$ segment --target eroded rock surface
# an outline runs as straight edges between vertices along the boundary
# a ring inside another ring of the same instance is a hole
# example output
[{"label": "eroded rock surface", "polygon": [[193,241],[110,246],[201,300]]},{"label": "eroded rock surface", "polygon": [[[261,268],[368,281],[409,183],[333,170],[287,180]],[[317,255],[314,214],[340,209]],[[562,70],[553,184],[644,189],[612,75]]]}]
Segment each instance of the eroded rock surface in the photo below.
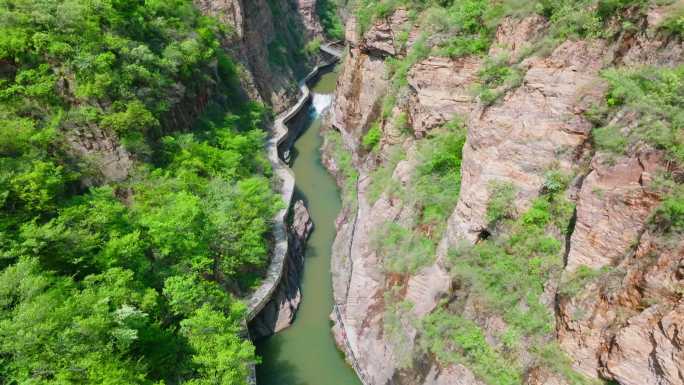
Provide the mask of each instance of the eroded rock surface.
[{"label": "eroded rock surface", "polygon": [[592,170],[585,179],[580,192],[577,207],[577,220],[571,240],[571,247],[568,257],[566,271],[573,271],[583,265],[595,269],[611,265],[631,248],[644,230],[645,223],[652,211],[659,202],[658,197],[648,190],[648,186],[654,177],[662,160],[662,155],[657,153],[646,153],[632,158],[621,159],[617,164],[612,165],[606,164],[607,160],[596,157],[592,163]]},{"label": "eroded rock surface", "polygon": [[70,147],[80,156],[91,159],[105,180],[114,181],[121,181],[127,178],[134,163],[132,155],[124,148],[114,136],[98,129],[93,131],[93,128],[87,128],[74,132],[69,139]]},{"label": "eroded rock surface", "polygon": [[338,86],[334,97],[336,101],[333,106],[332,125],[344,132],[343,138],[348,146],[357,152],[360,146],[361,138],[370,125],[380,114],[382,98],[387,90],[388,83],[384,68],[384,62],[381,58],[365,54],[358,48],[351,48],[343,64],[343,68],[337,82]]},{"label": "eroded rock surface", "polygon": [[[354,19],[348,21],[347,39],[353,45],[339,81],[333,108],[332,124],[339,130],[360,174],[353,206],[345,207],[337,222],[338,235],[333,250],[334,297],[340,314],[333,313],[335,339],[369,384],[480,384],[476,376],[464,365],[440,365],[418,349],[406,348],[416,343],[416,331],[410,323],[434,310],[441,300],[455,294],[443,263],[447,250],[463,242],[475,242],[487,234],[486,209],[492,181],[512,183],[516,191],[514,205],[521,214],[541,192],[549,169],[576,176],[566,194],[578,207],[565,250],[566,264],[563,279],[568,279],[582,266],[599,272],[574,295],[558,294],[559,280],[547,282],[540,302],[556,315],[556,339],[572,361],[574,368],[589,377],[613,380],[621,384],[684,384],[681,336],[684,257],[681,239],[664,239],[649,229],[649,219],[661,199],[650,186],[656,174],[666,166],[660,153],[649,150],[610,160],[591,146],[592,123],[586,117],[587,110],[604,98],[606,87],[599,74],[609,65],[670,64],[682,62],[681,41],[664,39],[643,29],[608,42],[599,39],[564,41],[547,56],[524,57],[534,42],[544,34],[549,23],[540,16],[502,21],[489,56],[506,55],[522,72],[522,83],[491,106],[483,106],[472,94],[484,61],[476,56],[457,59],[429,57],[416,63],[408,73],[408,92],[397,95],[398,105],[383,122],[378,153],[370,153],[360,145],[361,139],[380,114],[382,99],[390,86],[385,74],[385,58],[403,56],[407,49],[397,41],[398,32],[409,31],[409,36],[417,36],[402,10],[374,24],[361,38],[353,33]],[[390,158],[389,145],[407,154],[397,165],[389,183],[406,184],[415,168],[415,145],[430,131],[459,116],[466,122],[468,133],[463,155],[460,195],[432,265],[401,277],[386,273],[374,243],[373,231],[388,221],[410,227],[414,210],[386,192],[373,202],[369,193],[375,167]],[[411,304],[401,339],[384,329],[386,295],[395,287],[402,287],[398,295]],[[499,347],[506,324],[502,318],[485,315],[466,294],[463,316],[478,323],[491,345]],[[567,381],[553,370],[535,365],[531,354],[519,359],[528,368],[523,380],[526,385],[568,385]],[[405,111],[414,137],[398,136],[392,119]],[[327,152],[326,165],[344,183],[337,163]],[[656,25],[657,14],[649,14],[647,24]]]},{"label": "eroded rock surface", "polygon": [[634,251],[623,254],[618,262],[605,273],[589,284],[573,297],[560,302],[559,313],[559,341],[564,349],[572,358],[577,369],[591,376],[601,375],[623,384],[683,384],[682,374],[684,359],[680,333],[684,324],[682,302],[678,293],[684,285],[680,272],[684,251],[684,242],[680,240],[666,240],[647,231],[639,239],[638,245]]},{"label": "eroded rock surface", "polygon": [[363,51],[376,56],[393,56],[399,54],[402,50],[402,46],[396,39],[397,35],[404,30],[410,29],[408,12],[400,9],[386,19],[376,22],[363,36],[361,44]]},{"label": "eroded rock surface", "polygon": [[285,329],[291,325],[301,300],[300,284],[302,271],[304,267],[304,261],[306,242],[313,229],[313,223],[303,201],[299,200],[293,205],[292,214],[292,223],[289,227],[289,235],[290,249],[282,280],[273,298],[264,308],[261,312],[249,325],[251,337],[255,339],[266,337]]},{"label": "eroded rock surface", "polygon": [[468,126],[468,137],[463,156],[461,191],[456,210],[450,219],[447,234],[451,246],[462,240],[474,241],[487,226],[485,214],[492,181],[509,182],[515,186],[517,193],[516,204],[521,211],[539,192],[544,180],[544,174],[553,167],[569,174],[582,156],[592,125],[582,114],[590,104],[603,96],[603,88],[599,78],[599,70],[603,67],[602,58],[605,46],[599,42],[593,43],[579,41],[563,43],[548,58],[532,58],[527,61],[528,69],[521,86],[505,96],[500,103],[472,114]]},{"label": "eroded rock surface", "polygon": [[474,98],[473,93],[469,88],[477,81],[477,72],[481,64],[481,58],[468,57],[454,60],[440,57],[431,57],[416,64],[410,71],[408,77],[408,83],[413,89],[410,114],[416,136],[422,137],[430,130],[441,125],[458,116],[463,117],[468,115],[473,107]]}]

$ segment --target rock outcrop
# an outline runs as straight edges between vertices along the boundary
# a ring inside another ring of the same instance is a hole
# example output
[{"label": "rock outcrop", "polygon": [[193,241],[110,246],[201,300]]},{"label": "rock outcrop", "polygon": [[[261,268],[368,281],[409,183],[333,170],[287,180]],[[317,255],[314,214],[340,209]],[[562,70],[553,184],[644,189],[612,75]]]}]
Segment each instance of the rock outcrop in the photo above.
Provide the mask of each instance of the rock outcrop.
[{"label": "rock outcrop", "polygon": [[316,7],[317,0],[297,0],[297,8],[303,24],[305,28],[307,39],[322,38],[323,34],[323,28],[318,18]]},{"label": "rock outcrop", "polygon": [[[682,301],[678,293],[682,287],[681,267],[684,256],[684,242],[680,239],[673,244],[646,230],[639,238],[637,248],[620,256],[619,261],[598,279],[591,282],[572,298],[559,301],[559,326],[558,339],[561,345],[574,361],[577,370],[594,377],[599,375],[616,381],[621,384],[682,384],[684,355],[681,332],[684,325]],[[624,225],[623,221],[615,227]]]},{"label": "rock outcrop", "polygon": [[481,64],[481,58],[467,57],[453,60],[448,58],[438,57],[430,57],[413,66],[408,75],[408,83],[415,92],[411,94],[410,111],[410,116],[416,136],[422,137],[430,130],[442,125],[457,116],[467,116],[473,107],[474,97],[469,87],[477,81],[477,72]]},{"label": "rock outcrop", "polygon": [[301,68],[294,68],[288,65],[274,64],[274,59],[269,56],[278,51],[283,55],[291,55],[295,52],[300,52],[304,36],[315,34],[320,26],[315,16],[315,4],[309,0],[301,0],[298,8],[292,7],[289,0],[195,0],[196,5],[205,13],[215,16],[228,27],[229,33],[223,44],[224,48],[232,53],[239,61],[246,71],[240,71],[242,85],[252,100],[259,100],[273,107],[276,113],[283,111],[296,100],[299,91],[297,84],[300,76],[306,72],[307,60],[292,60],[292,63],[301,64]]},{"label": "rock outcrop", "polygon": [[271,301],[265,305],[264,309],[259,314],[250,324],[250,336],[255,339],[266,337],[278,332],[290,326],[293,320],[301,299],[300,285],[302,271],[304,267],[304,254],[307,240],[313,229],[313,223],[303,201],[299,200],[292,207],[292,222],[289,228],[289,237],[290,247],[285,268],[281,282]]},{"label": "rock outcrop", "polygon": [[377,118],[381,111],[381,99],[387,90],[388,82],[385,75],[384,66],[384,61],[380,58],[364,54],[359,48],[351,47],[343,65],[342,71],[339,75],[335,97],[336,102],[333,107],[332,124],[346,133],[343,137],[349,147],[358,150],[360,145],[361,138],[370,124]]},{"label": "rock outcrop", "polygon": [[[335,339],[366,384],[480,384],[477,376],[465,365],[443,365],[417,347],[419,333],[414,322],[431,313],[445,299],[456,301],[465,298],[462,315],[480,325],[488,341],[496,345],[507,326],[502,319],[485,314],[469,299],[465,288],[454,288],[445,264],[447,251],[465,242],[474,243],[486,238],[492,230],[486,216],[492,181],[512,183],[515,191],[514,208],[521,215],[543,191],[549,170],[575,176],[565,194],[577,207],[564,244],[564,269],[546,282],[542,303],[557,319],[548,340],[555,340],[570,359],[573,368],[587,377],[614,381],[620,384],[684,384],[684,349],[681,343],[684,252],[681,239],[665,239],[648,224],[661,199],[651,183],[667,165],[661,152],[644,149],[610,160],[592,145],[591,134],[594,125],[587,117],[587,111],[603,100],[607,89],[600,72],[608,66],[651,64],[670,65],[683,63],[682,40],[663,38],[653,31],[655,15],[649,14],[638,31],[629,30],[612,40],[567,40],[545,55],[524,57],[548,29],[548,22],[542,16],[503,20],[488,56],[506,55],[521,73],[520,85],[508,91],[494,105],[486,106],[473,94],[484,60],[473,55],[457,59],[431,56],[416,62],[407,74],[408,86],[397,96],[398,102],[390,117],[382,116],[382,102],[391,86],[385,70],[385,59],[404,56],[419,35],[402,9],[371,26],[362,37],[354,34],[355,20],[348,20],[347,39],[350,45],[333,104],[331,126],[339,131],[358,171],[353,199],[349,199],[337,222],[338,235],[333,248],[333,281],[336,310],[333,315]],[[403,277],[386,272],[372,232],[389,221],[409,228],[415,220],[415,208],[386,192],[375,201],[371,191],[376,169],[389,163],[391,149],[405,154],[386,183],[401,186],[409,183],[417,165],[416,148],[430,132],[455,118],[462,118],[467,128],[467,140],[463,150],[461,191],[431,264]],[[568,385],[568,381],[558,372],[537,364],[531,357],[521,357],[526,369],[523,381],[529,385]],[[411,308],[402,315],[401,334],[396,336],[386,328],[386,301],[393,292]],[[579,268],[595,271],[574,296],[557,292],[561,281],[572,280]],[[377,151],[370,154],[360,143],[374,122],[380,122],[382,135]],[[324,149],[324,162],[342,187],[350,184],[329,148]],[[393,117],[405,112],[412,135],[397,135]],[[402,32],[408,32],[409,40],[402,44],[397,37]]]},{"label": "rock outcrop", "polygon": [[579,41],[565,43],[555,49],[549,58],[531,58],[526,61],[527,71],[521,86],[505,96],[501,102],[491,107],[474,111],[468,123],[468,137],[463,156],[461,190],[456,210],[450,219],[447,236],[451,245],[456,245],[461,238],[473,242],[486,227],[485,214],[490,191],[488,186],[494,180],[512,183],[516,188],[518,196],[516,203],[521,211],[539,192],[546,171],[555,168],[567,173],[571,171],[583,154],[592,126],[582,114],[588,106],[602,98],[603,90],[598,74],[603,65],[601,59],[606,47],[600,42],[591,43]]},{"label": "rock outcrop", "polygon": [[69,138],[70,148],[78,155],[83,158],[91,160],[95,165],[95,169],[99,170],[101,176],[104,180],[115,181],[121,181],[127,178],[134,163],[133,157],[131,153],[125,149],[113,135],[102,130],[93,127],[89,127],[81,130],[74,130]]},{"label": "rock outcrop", "polygon": [[632,248],[643,232],[649,215],[659,202],[658,196],[648,189],[659,168],[662,170],[662,154],[654,153],[644,153],[631,158],[622,159],[615,164],[609,164],[599,156],[595,157],[592,162],[592,170],[585,179],[579,194],[577,208],[577,219],[573,233],[566,267],[566,271],[573,272],[581,265],[596,269],[606,266],[612,266]]}]

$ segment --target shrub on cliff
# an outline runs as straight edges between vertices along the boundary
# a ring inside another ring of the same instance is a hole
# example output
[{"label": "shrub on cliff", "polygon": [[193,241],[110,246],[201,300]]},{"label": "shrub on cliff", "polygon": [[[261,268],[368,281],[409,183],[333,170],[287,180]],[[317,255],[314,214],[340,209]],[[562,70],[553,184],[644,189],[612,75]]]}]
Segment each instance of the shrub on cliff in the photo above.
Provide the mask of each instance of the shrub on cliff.
[{"label": "shrub on cliff", "polygon": [[[427,349],[438,357],[446,357],[452,362],[463,362],[481,378],[489,383],[501,383],[522,376],[521,350],[529,351],[542,363],[551,356],[564,357],[562,352],[546,343],[553,330],[553,314],[543,302],[546,282],[559,276],[563,266],[562,251],[563,237],[574,208],[564,197],[564,178],[549,176],[556,188],[547,188],[540,197],[534,200],[530,208],[516,218],[510,204],[515,190],[508,183],[493,183],[488,208],[488,218],[495,223],[499,223],[496,231],[475,245],[463,245],[450,251],[446,264],[456,284],[469,297],[461,299],[461,305],[466,300],[482,314],[499,317],[505,322],[506,329],[494,337],[499,343],[490,345],[476,322],[450,313],[449,306],[456,307],[452,312],[459,313],[457,300],[425,318],[422,332]],[[573,384],[588,384],[584,377],[574,372],[564,359],[551,364],[544,363]],[[435,330],[450,337],[443,341],[437,341]],[[477,343],[470,351],[464,343]],[[505,368],[513,372],[500,372]]]},{"label": "shrub on cliff", "polygon": [[[622,119],[613,124],[597,130],[594,138],[598,146],[606,150],[621,152],[644,142],[666,151],[670,158],[684,165],[684,138],[681,134],[684,129],[684,120],[680,113],[684,107],[684,65],[673,68],[665,67],[648,67],[632,69],[616,69],[606,70],[603,74],[610,87],[606,98],[607,112],[606,120],[619,111],[628,113],[628,120]],[[624,144],[619,146],[613,145],[615,139],[609,134],[603,136],[603,130],[614,132],[618,130]]]},{"label": "shrub on cliff", "polygon": [[367,133],[363,136],[362,140],[362,144],[367,151],[373,151],[377,150],[382,136],[382,132],[379,124],[376,122],[371,125],[371,126]]}]

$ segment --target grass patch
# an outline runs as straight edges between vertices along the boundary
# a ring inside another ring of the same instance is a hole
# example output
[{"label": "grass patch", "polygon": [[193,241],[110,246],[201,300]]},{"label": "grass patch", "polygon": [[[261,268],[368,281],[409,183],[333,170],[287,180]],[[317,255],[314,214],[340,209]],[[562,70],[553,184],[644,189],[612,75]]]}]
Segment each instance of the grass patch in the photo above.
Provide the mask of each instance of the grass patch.
[{"label": "grass patch", "polygon": [[487,58],[484,63],[478,74],[480,81],[476,89],[477,94],[481,102],[486,105],[491,105],[509,90],[517,87],[522,83],[523,77],[523,71],[516,66],[509,64],[509,55],[501,55],[494,58]]},{"label": "grass patch", "polygon": [[362,144],[364,148],[368,151],[378,151],[379,147],[382,136],[382,133],[379,122],[374,122],[371,126],[367,133],[363,136],[362,140]]},{"label": "grass patch", "polygon": [[411,182],[411,188],[408,194],[416,203],[421,213],[419,224],[427,228],[429,232],[439,237],[442,233],[446,222],[458,200],[460,189],[462,153],[466,138],[465,131],[460,121],[453,121],[440,131],[430,133],[426,139],[419,143],[418,152],[419,165]]},{"label": "grass patch", "polygon": [[595,281],[598,278],[611,271],[611,267],[605,267],[598,269],[593,269],[587,266],[582,265],[574,272],[563,280],[559,289],[559,294],[569,298],[575,297],[591,283]]},{"label": "grass patch", "polygon": [[388,222],[376,230],[373,235],[372,244],[375,250],[382,258],[383,264],[383,268],[386,272],[404,274],[414,274],[421,268],[428,265],[434,261],[435,255],[435,243],[420,233],[396,223]]},{"label": "grass patch", "polygon": [[[541,301],[546,282],[560,276],[563,266],[563,237],[574,208],[563,196],[566,187],[565,178],[550,170],[546,177],[548,187],[542,189],[543,194],[532,202],[531,207],[518,217],[513,219],[512,201],[515,189],[507,183],[494,183],[487,214],[489,222],[499,223],[499,231],[476,245],[464,245],[449,252],[448,267],[454,280],[467,289],[470,296],[484,312],[502,317],[507,325],[507,331],[499,338],[508,349],[521,349],[525,346],[544,346],[553,329],[553,312]],[[506,384],[511,379],[519,378],[523,373],[499,375],[485,370],[493,358],[485,355],[469,356],[466,352],[447,349],[446,353],[457,355],[454,359],[463,361],[486,382]],[[460,320],[458,324],[449,324],[453,331],[443,332],[450,336],[449,341],[437,343],[432,349],[439,355],[446,346],[473,335],[474,323],[465,329]],[[574,384],[583,384],[586,379],[574,373],[569,365],[553,363],[559,368],[552,368]],[[540,361],[550,354],[547,350],[531,350]],[[511,357],[520,355],[513,350]]]},{"label": "grass patch", "polygon": [[441,308],[422,319],[420,345],[422,349],[433,354],[439,362],[445,365],[450,364],[464,364],[469,368],[481,379],[489,385],[517,385],[521,383],[522,377],[521,368],[514,362],[506,358],[489,344],[482,329],[474,322],[461,316],[451,314],[443,308]]},{"label": "grass patch", "polygon": [[405,154],[401,148],[394,148],[390,153],[389,157],[383,164],[371,173],[371,181],[368,187],[367,195],[368,199],[371,204],[377,201],[380,197],[382,193],[387,191],[395,193],[399,191],[398,183],[391,178],[397,165],[400,161],[405,159]]},{"label": "grass patch", "polygon": [[397,163],[403,158],[403,154],[399,148],[391,156],[388,162],[373,173],[368,196],[371,202],[376,201],[382,193],[391,189],[392,194],[399,197],[408,206],[414,207],[417,213],[416,219],[410,228],[393,223],[389,223],[377,229],[373,236],[376,251],[382,256],[385,270],[394,273],[415,273],[421,268],[433,262],[436,246],[444,231],[447,219],[456,205],[460,188],[460,172],[463,146],[465,142],[465,131],[457,120],[434,132],[418,144],[417,155],[418,165],[406,188],[401,188],[391,178]]},{"label": "grass patch", "polygon": [[[594,112],[592,119],[603,125],[593,131],[593,141],[599,149],[614,153],[623,154],[642,143],[646,143],[658,149],[664,150],[670,159],[680,163],[684,163],[684,118],[681,113],[684,106],[684,65],[673,68],[663,67],[647,67],[632,69],[611,69],[604,71],[602,75],[609,83],[609,90],[604,105],[598,107],[598,112]],[[619,112],[626,112],[630,117],[628,122],[608,124]],[[633,127],[632,122],[637,122]]]},{"label": "grass patch", "polygon": [[485,217],[488,224],[492,226],[502,220],[514,218],[513,217],[515,213],[514,201],[516,194],[515,187],[509,182],[503,182],[495,181],[489,184],[490,196]]},{"label": "grass patch", "polygon": [[334,130],[330,130],[324,133],[324,147],[330,148],[331,154],[331,158],[335,160],[340,172],[343,176],[345,182],[342,188],[342,198],[344,202],[356,202],[357,198],[357,185],[359,174],[353,164],[351,153],[345,149],[340,133]]},{"label": "grass patch", "polygon": [[680,234],[684,233],[684,186],[680,185],[676,185],[670,192],[655,211],[651,221],[656,227],[658,229],[665,234]]}]

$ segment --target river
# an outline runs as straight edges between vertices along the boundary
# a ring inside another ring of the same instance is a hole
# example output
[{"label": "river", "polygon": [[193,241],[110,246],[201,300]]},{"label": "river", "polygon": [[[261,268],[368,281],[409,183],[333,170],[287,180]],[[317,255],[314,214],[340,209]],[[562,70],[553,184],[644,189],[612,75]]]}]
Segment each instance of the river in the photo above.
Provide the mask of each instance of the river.
[{"label": "river", "polygon": [[335,220],[341,208],[340,196],[335,181],[322,164],[320,150],[322,139],[320,135],[321,122],[319,115],[330,106],[337,78],[337,71],[325,73],[312,89],[312,99],[303,133],[294,144],[292,168],[296,176],[295,199],[304,199],[315,226],[307,244],[304,273],[302,283],[302,300],[293,325],[284,331],[256,343],[257,353],[262,359],[262,364],[257,367],[257,381],[259,385],[361,385],[351,367],[345,362],[343,354],[337,349],[331,333],[331,322],[328,318],[333,304],[331,274],[330,269],[331,247],[335,237]]}]

